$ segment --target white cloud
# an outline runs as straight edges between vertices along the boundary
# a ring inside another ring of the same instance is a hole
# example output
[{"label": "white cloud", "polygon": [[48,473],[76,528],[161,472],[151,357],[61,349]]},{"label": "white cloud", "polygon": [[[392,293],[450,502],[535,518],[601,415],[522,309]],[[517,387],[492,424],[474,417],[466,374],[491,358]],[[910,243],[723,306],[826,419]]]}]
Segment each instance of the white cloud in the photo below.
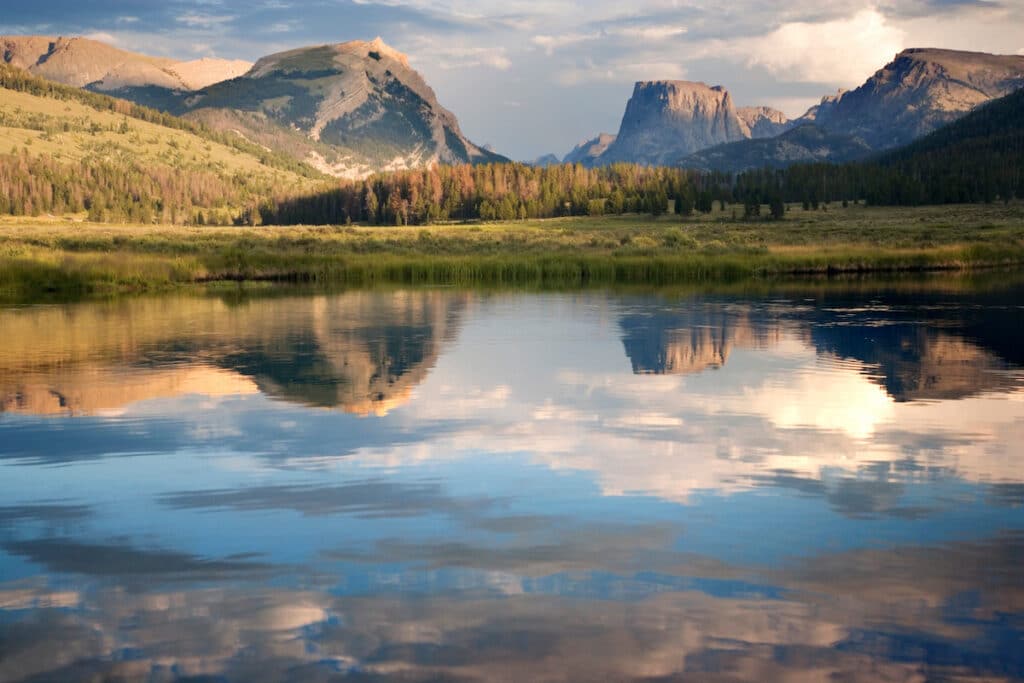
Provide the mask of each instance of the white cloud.
[{"label": "white cloud", "polygon": [[877,9],[867,8],[848,18],[817,23],[799,22],[784,24],[766,36],[741,41],[735,46],[746,58],[749,66],[762,66],[779,77],[797,81],[850,85],[858,85],[905,47],[906,33],[893,25]]},{"label": "white cloud", "polygon": [[88,39],[112,45],[118,45],[118,40],[113,34],[106,32],[92,32],[82,36]]},{"label": "white cloud", "polygon": [[609,33],[617,35],[644,41],[659,41],[682,36],[686,34],[688,30],[685,26],[661,25],[656,25],[652,26],[627,26],[610,30]]},{"label": "white cloud", "polygon": [[596,40],[601,36],[597,33],[582,34],[580,33],[567,33],[559,35],[539,35],[535,36],[530,40],[533,44],[544,49],[547,55],[552,55],[556,50],[581,43]]},{"label": "white cloud", "polygon": [[176,21],[189,27],[207,29],[217,27],[231,22],[237,18],[233,15],[213,15],[201,13],[187,13],[177,17]]}]

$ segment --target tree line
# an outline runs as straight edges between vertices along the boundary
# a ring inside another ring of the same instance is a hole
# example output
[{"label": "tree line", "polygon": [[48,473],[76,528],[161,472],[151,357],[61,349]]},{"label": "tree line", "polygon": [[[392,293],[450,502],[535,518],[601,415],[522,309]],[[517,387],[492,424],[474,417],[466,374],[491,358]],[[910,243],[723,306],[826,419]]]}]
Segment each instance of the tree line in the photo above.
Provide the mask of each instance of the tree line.
[{"label": "tree line", "polygon": [[697,172],[679,168],[651,167],[623,163],[597,168],[568,164],[541,168],[519,163],[498,164],[445,166],[375,175],[365,180],[343,182],[324,192],[285,198],[261,206],[261,220],[278,224],[328,224],[361,223],[375,225],[422,225],[436,222],[478,220],[488,221],[635,213],[659,215],[673,209],[683,213],[711,211],[713,202],[731,198],[729,175]]}]

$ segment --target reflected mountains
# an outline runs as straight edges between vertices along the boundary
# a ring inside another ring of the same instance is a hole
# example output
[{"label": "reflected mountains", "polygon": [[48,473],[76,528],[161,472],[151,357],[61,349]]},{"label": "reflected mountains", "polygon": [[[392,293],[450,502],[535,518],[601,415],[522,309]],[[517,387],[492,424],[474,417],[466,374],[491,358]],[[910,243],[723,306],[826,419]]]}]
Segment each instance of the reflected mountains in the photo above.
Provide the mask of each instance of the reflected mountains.
[{"label": "reflected mountains", "polygon": [[[237,304],[215,297],[177,297],[0,310],[4,342],[0,349],[0,412],[45,415],[113,414],[138,401],[186,396],[226,397],[260,394],[301,406],[334,409],[363,416],[383,416],[406,402],[435,365],[444,347],[454,340],[476,295],[439,291],[364,292],[331,296],[254,298]],[[862,372],[898,402],[959,399],[1017,386],[1014,370],[1024,366],[1024,352],[1007,341],[1024,337],[1024,319],[1011,291],[961,295],[928,291],[884,292],[867,299],[861,293],[813,292],[780,299],[746,300],[714,296],[673,301],[644,298],[617,300],[620,335],[634,374],[679,375],[703,373],[724,367],[739,350],[777,349],[791,343],[834,359],[857,361]]]},{"label": "reflected mountains", "polygon": [[217,298],[181,297],[0,311],[0,325],[5,337],[0,353],[0,411],[48,415],[112,413],[136,401],[190,395],[214,397],[262,393],[273,398],[312,407],[333,408],[360,415],[382,415],[405,403],[436,362],[442,346],[454,338],[468,298],[435,292],[359,293],[337,296],[259,299],[233,306]]},{"label": "reflected mountains", "polygon": [[623,343],[635,374],[679,375],[700,373],[723,367],[736,350],[776,348],[788,338],[814,347],[819,354],[862,363],[862,371],[898,402],[925,400],[955,400],[1015,386],[1017,380],[1007,372],[1024,366],[1024,352],[1006,341],[1024,335],[1024,318],[1011,293],[972,295],[967,303],[955,295],[917,292],[912,294],[882,293],[865,306],[863,298],[832,293],[798,300],[745,303],[705,298],[674,303],[662,302],[631,305],[619,320]]}]

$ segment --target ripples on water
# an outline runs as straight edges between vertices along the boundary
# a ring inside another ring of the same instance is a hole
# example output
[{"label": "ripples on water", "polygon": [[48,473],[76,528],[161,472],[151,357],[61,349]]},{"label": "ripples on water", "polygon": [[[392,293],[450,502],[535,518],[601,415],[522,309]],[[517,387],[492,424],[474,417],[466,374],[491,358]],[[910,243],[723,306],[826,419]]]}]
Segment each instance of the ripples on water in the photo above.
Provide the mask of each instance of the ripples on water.
[{"label": "ripples on water", "polygon": [[26,680],[602,680],[1000,680],[1024,677],[1024,371],[1024,320],[1019,289],[958,286],[803,288],[763,295],[474,294],[444,291],[356,292],[330,296],[190,297],[0,309],[0,682]]}]

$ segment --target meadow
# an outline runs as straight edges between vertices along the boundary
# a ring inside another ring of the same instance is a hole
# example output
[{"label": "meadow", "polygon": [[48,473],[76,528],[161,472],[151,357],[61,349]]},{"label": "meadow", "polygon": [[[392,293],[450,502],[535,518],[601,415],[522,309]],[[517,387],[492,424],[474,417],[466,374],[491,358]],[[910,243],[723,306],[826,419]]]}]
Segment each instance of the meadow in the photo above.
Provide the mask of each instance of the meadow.
[{"label": "meadow", "polygon": [[0,293],[5,299],[28,300],[43,294],[82,295],[159,291],[197,283],[224,281],[292,281],[349,285],[396,284],[525,286],[577,286],[595,284],[668,284],[768,279],[791,275],[957,271],[1024,265],[1024,204],[899,208],[833,205],[814,212],[793,205],[781,221],[736,219],[728,208],[695,218],[638,216],[588,217],[494,223],[449,224],[420,227],[192,227],[91,224],[74,217],[0,218]]}]

